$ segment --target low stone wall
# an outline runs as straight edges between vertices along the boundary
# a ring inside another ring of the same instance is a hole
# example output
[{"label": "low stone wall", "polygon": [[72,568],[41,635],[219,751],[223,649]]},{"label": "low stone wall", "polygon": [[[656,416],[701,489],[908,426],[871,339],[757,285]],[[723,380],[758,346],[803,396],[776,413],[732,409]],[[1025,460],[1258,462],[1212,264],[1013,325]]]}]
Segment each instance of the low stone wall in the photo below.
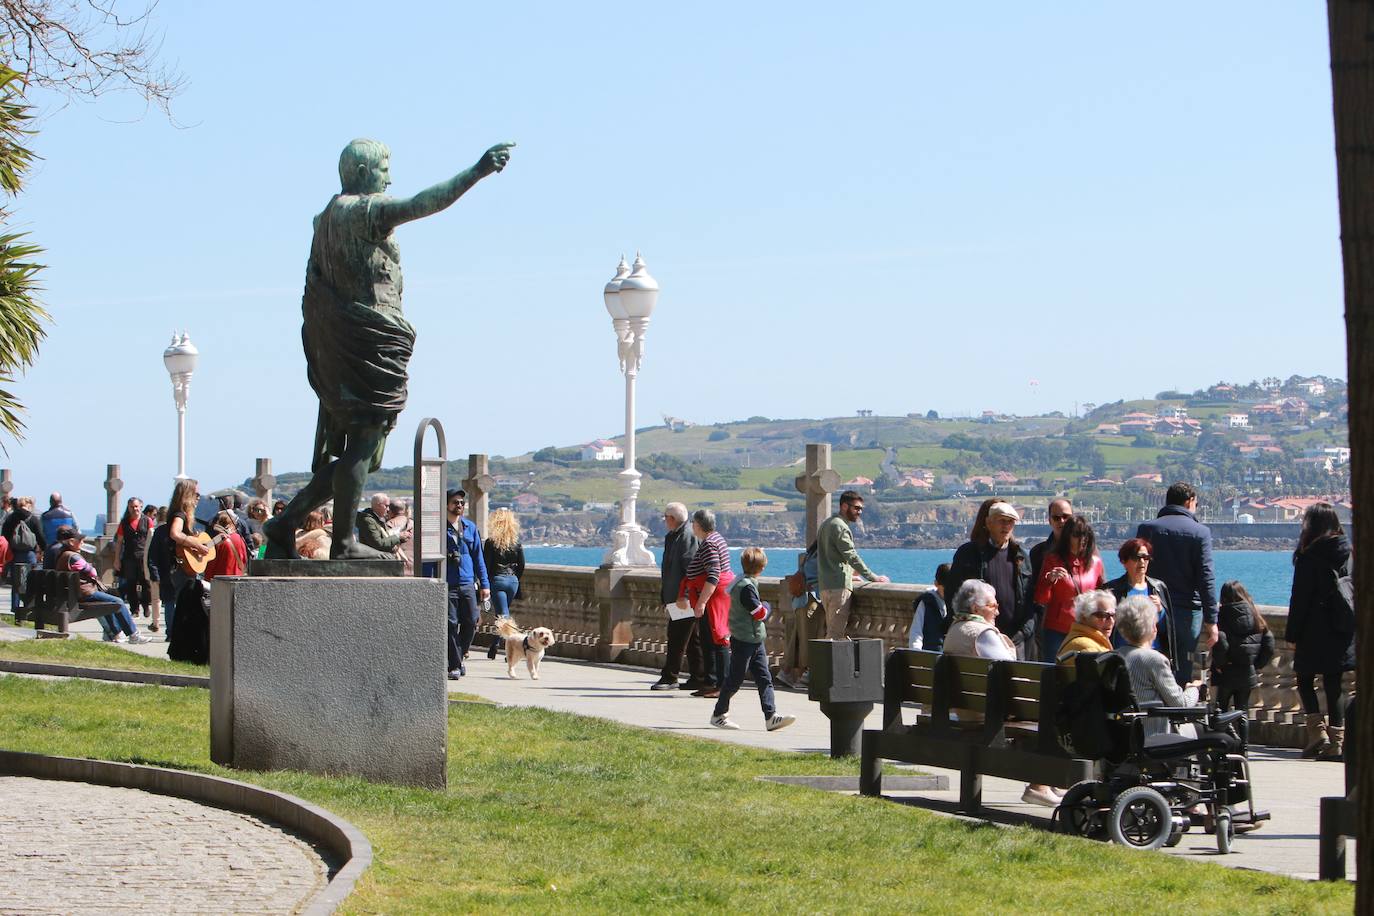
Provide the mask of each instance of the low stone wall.
[{"label": "low stone wall", "polygon": [[[549,654],[652,668],[660,668],[665,660],[667,618],[662,606],[659,574],[656,569],[628,570],[613,583],[594,569],[581,567],[530,565],[522,582],[522,599],[512,611],[521,627],[548,626],[559,640]],[[1264,605],[1261,609],[1277,640],[1276,660],[1260,672],[1260,685],[1252,692],[1251,727],[1252,741],[1273,746],[1295,747],[1303,745],[1302,711],[1296,688],[1291,649],[1281,638],[1286,626],[1287,608]],[[913,600],[930,587],[926,585],[869,583],[856,589],[848,633],[851,637],[882,638],[887,649],[905,645],[911,621]],[[764,599],[776,608],[791,608],[780,578],[764,577],[759,580]],[[768,653],[775,668],[781,661],[783,625],[779,622],[769,626]],[[1354,675],[1347,675],[1347,691],[1354,690]]]}]

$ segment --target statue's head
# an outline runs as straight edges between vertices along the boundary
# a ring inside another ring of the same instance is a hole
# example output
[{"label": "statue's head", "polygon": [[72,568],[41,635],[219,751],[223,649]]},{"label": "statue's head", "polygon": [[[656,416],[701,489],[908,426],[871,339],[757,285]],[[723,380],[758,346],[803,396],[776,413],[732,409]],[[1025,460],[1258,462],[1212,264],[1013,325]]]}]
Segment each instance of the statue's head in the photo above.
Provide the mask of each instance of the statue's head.
[{"label": "statue's head", "polygon": [[361,138],[351,141],[340,154],[339,171],[343,193],[350,194],[380,193],[390,185],[389,166],[390,151],[384,143],[370,139]]}]

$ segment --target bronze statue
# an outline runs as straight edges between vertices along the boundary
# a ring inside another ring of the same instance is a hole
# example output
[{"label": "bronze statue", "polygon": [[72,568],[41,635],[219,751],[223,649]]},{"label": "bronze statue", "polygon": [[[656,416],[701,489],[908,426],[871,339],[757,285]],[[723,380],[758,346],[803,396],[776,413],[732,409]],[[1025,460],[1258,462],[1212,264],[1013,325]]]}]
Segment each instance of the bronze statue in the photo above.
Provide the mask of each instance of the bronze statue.
[{"label": "bronze statue", "polygon": [[501,143],[487,150],[474,166],[407,199],[383,195],[390,183],[388,147],[376,141],[361,138],[349,143],[340,156],[339,169],[342,189],[316,218],[303,298],[303,341],[309,381],[320,401],[310,482],[289,502],[284,512],[264,524],[268,558],[298,558],[294,535],[307,514],[333,498],[336,523],[347,528],[334,531],[330,558],[372,558],[390,556],[356,542],[350,523],[357,513],[366,474],[380,467],[386,440],[407,400],[407,365],[416,334],[401,310],[402,276],[394,230],[398,225],[445,210],[481,179],[506,167],[513,143]]}]

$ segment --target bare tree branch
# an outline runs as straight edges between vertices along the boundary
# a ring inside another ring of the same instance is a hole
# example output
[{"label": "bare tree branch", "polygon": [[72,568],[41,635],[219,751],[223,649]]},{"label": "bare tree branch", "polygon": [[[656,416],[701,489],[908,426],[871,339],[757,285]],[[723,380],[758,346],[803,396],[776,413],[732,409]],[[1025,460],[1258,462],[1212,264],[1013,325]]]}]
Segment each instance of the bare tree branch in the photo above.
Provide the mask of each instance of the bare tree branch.
[{"label": "bare tree branch", "polygon": [[0,0],[0,58],[7,57],[10,66],[22,74],[27,84],[53,90],[75,99],[95,99],[114,91],[132,91],[170,116],[170,102],[185,86],[183,75],[160,62],[161,38],[150,31],[151,18],[157,3],[151,0],[134,15],[119,15],[119,0]]}]

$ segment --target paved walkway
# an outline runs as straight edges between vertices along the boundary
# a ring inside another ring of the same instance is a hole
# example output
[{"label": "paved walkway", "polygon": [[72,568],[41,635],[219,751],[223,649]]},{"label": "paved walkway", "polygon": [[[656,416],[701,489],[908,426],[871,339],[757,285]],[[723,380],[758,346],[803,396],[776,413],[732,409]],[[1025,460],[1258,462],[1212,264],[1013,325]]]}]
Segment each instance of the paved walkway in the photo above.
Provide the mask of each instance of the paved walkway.
[{"label": "paved walkway", "polygon": [[[474,694],[502,704],[535,706],[608,719],[662,731],[781,750],[829,753],[828,721],[803,692],[777,691],[778,711],[797,716],[797,724],[778,732],[766,733],[753,686],[747,684],[732,704],[732,718],[743,727],[738,731],[721,731],[708,725],[712,702],[677,691],[649,691],[657,673],[641,669],[545,658],[541,681],[531,681],[522,665],[514,681],[507,678],[503,660],[488,661],[476,647],[469,662],[469,677],[449,684],[452,691]],[[1306,878],[1317,877],[1318,798],[1344,792],[1341,765],[1300,760],[1295,750],[1256,748],[1251,751],[1252,775],[1257,805],[1270,810],[1274,818],[1258,831],[1237,838],[1232,855],[1219,856],[1212,836],[1193,830],[1168,854]],[[1020,803],[1022,784],[995,778],[984,778],[984,800],[990,820],[1047,825],[1050,809]],[[918,793],[921,805],[953,815],[958,794],[958,771],[924,768],[950,777],[950,791]],[[160,641],[124,648],[141,654],[165,657],[166,645]],[[100,639],[98,624],[88,620],[72,627],[79,636]],[[881,727],[880,703],[869,718],[868,727]],[[917,793],[890,792],[889,798],[908,800]],[[1354,863],[1354,843],[1349,844],[1348,861]]]},{"label": "paved walkway", "polygon": [[21,777],[0,777],[0,846],[5,852],[5,864],[0,873],[0,910],[7,914],[214,913],[293,913],[328,881],[324,861],[306,842],[253,817],[181,799],[130,789]]}]

